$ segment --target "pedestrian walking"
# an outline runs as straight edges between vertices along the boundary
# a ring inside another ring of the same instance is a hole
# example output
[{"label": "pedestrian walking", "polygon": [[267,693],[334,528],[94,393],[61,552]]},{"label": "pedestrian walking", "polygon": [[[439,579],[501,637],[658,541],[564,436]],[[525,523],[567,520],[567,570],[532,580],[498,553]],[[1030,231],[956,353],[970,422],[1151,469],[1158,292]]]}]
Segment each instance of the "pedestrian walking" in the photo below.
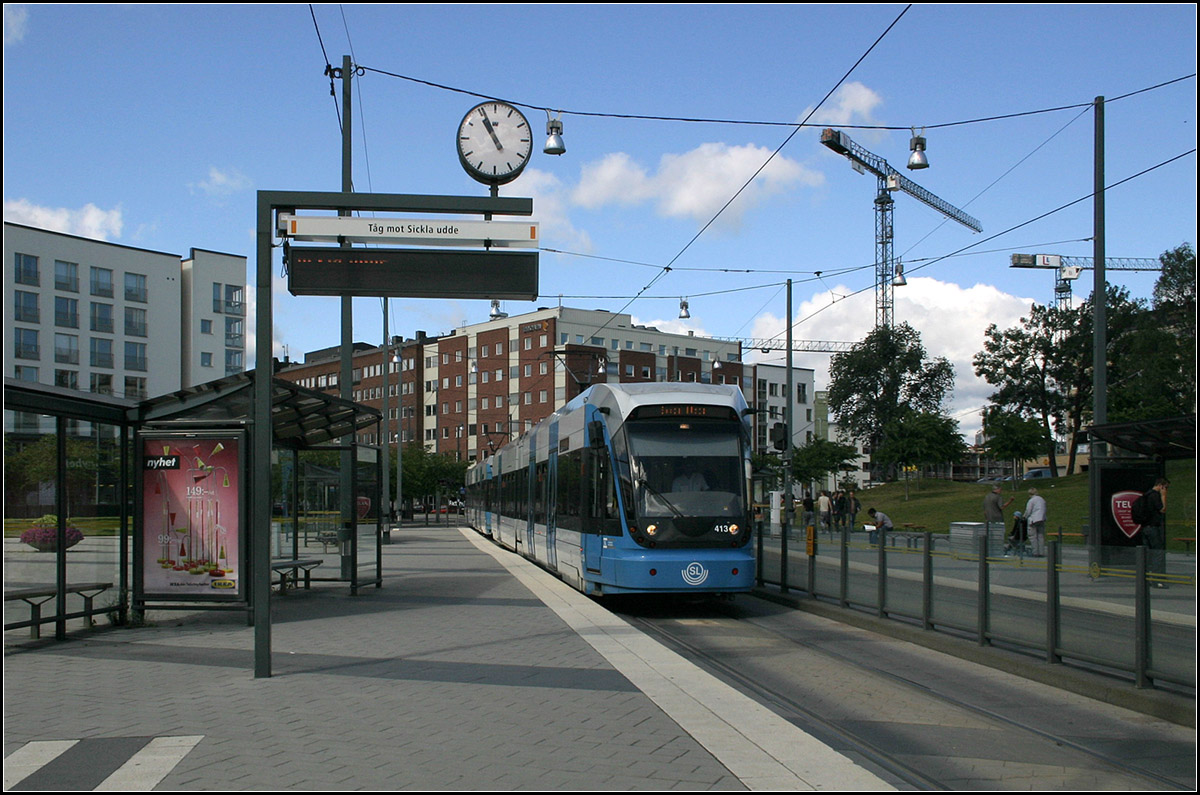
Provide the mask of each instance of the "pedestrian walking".
[{"label": "pedestrian walking", "polygon": [[1033,557],[1045,557],[1045,525],[1047,518],[1047,505],[1045,500],[1038,492],[1037,488],[1030,488],[1028,492],[1030,496],[1024,512],[1024,516],[1028,523],[1029,533]]},{"label": "pedestrian walking", "polygon": [[832,503],[828,492],[823,490],[820,494],[817,501],[817,508],[820,518],[822,528],[832,536],[831,520],[832,518]]},{"label": "pedestrian walking", "polygon": [[852,489],[847,496],[847,509],[849,526],[852,532],[855,526],[857,513],[861,511],[861,502],[855,497],[855,493]]},{"label": "pedestrian walking", "polygon": [[1005,524],[1003,512],[1008,505],[1012,503],[1014,498],[1010,497],[1006,502],[1003,498],[1002,486],[997,482],[983,500],[984,517],[987,536],[990,543],[993,539],[992,528],[998,528],[998,534],[1003,535]]}]

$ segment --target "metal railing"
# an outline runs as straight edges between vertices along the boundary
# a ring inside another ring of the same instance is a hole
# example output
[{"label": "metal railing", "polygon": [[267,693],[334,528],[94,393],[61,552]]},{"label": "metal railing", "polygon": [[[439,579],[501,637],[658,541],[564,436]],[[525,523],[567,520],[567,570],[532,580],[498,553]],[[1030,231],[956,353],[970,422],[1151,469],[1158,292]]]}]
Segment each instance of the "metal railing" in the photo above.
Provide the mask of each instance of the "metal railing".
[{"label": "metal railing", "polygon": [[[983,645],[1002,643],[1032,651],[1051,664],[1093,664],[1132,675],[1138,688],[1161,682],[1195,688],[1195,650],[1196,626],[1195,555],[1167,552],[1166,572],[1149,571],[1145,547],[1121,549],[1119,556],[1095,545],[1062,544],[1062,530],[1046,544],[1045,556],[1033,557],[1024,549],[1006,552],[979,531],[969,543],[931,532],[888,532],[875,542],[865,533],[842,528],[829,533],[797,532],[784,536],[768,527],[758,540],[760,584],[832,600],[847,608],[867,609],[880,617],[910,620],[931,631],[956,631]],[[1129,560],[1116,566],[1105,561],[1119,557]]]}]

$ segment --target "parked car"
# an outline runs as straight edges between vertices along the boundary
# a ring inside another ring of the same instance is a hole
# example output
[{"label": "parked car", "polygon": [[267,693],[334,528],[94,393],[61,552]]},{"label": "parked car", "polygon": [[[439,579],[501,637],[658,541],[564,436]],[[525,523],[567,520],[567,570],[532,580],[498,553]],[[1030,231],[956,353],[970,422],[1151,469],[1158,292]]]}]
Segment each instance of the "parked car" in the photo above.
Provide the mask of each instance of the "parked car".
[{"label": "parked car", "polygon": [[1026,480],[1041,479],[1047,479],[1056,477],[1050,467],[1036,467],[1030,469],[1025,472],[1022,478]]}]

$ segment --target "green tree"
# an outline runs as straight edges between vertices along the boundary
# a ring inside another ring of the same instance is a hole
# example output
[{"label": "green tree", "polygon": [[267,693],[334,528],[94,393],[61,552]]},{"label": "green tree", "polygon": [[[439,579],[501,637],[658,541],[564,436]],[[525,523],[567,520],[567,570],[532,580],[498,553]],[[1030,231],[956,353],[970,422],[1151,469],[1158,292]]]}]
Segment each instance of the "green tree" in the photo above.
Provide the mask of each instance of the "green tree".
[{"label": "green tree", "polygon": [[792,471],[794,480],[798,483],[805,484],[823,479],[826,475],[837,472],[854,462],[858,454],[856,448],[852,445],[838,443],[827,440],[815,438],[807,444],[793,450]]},{"label": "green tree", "polygon": [[1163,271],[1155,286],[1153,300],[1149,306],[1140,303],[1130,318],[1118,318],[1118,324],[1125,332],[1124,336],[1111,334],[1108,406],[1110,421],[1127,421],[1177,416],[1195,411],[1196,307],[1195,253],[1185,244],[1160,256]]},{"label": "green tree", "polygon": [[891,327],[877,327],[849,352],[832,356],[830,369],[829,408],[841,429],[851,437],[867,440],[874,451],[885,443],[887,434],[906,410],[939,414],[952,390],[954,378],[953,366],[944,358],[928,360],[918,332],[904,323]]},{"label": "green tree", "polygon": [[[1017,413],[1006,411],[998,406],[990,406],[984,413],[983,428],[986,439],[985,448],[992,458],[999,460],[1021,461],[1035,456],[1047,448],[1049,440],[1043,424],[1035,419],[1024,417]],[[1017,482],[1013,480],[1014,490]]]},{"label": "green tree", "polygon": [[[973,358],[975,374],[998,389],[989,399],[999,409],[1019,417],[1036,419],[1042,427],[1046,453],[1052,466],[1056,466],[1053,432],[1057,430],[1070,433],[1077,429],[1086,406],[1090,405],[1090,370],[1087,354],[1090,349],[1090,313],[1083,308],[1063,310],[1040,305],[1032,305],[1028,316],[1020,318],[1020,325],[1002,330],[992,323],[985,332],[984,349]],[[1068,431],[1068,417],[1074,425]]]},{"label": "green tree", "polygon": [[440,491],[444,497],[457,497],[460,487],[464,484],[466,471],[470,465],[466,462],[459,461],[452,455],[430,453],[421,443],[412,442],[404,446],[402,454],[402,477],[403,499],[408,500],[432,497]]},{"label": "green tree", "polygon": [[960,460],[966,452],[966,446],[959,431],[957,421],[937,413],[905,410],[886,429],[885,440],[874,452],[874,456],[880,461],[895,467],[908,467],[925,468],[954,463]]}]

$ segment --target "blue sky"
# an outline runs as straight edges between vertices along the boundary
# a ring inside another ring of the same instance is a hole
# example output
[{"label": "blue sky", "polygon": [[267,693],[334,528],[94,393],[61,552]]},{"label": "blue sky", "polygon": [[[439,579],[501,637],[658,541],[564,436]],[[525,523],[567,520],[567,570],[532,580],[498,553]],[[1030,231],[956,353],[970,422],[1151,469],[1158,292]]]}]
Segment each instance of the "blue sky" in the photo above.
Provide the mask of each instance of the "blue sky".
[{"label": "blue sky", "polygon": [[[1105,95],[1106,177],[1107,191],[1106,238],[1109,257],[1152,257],[1196,238],[1196,10],[1194,5],[834,5],[198,5],[4,5],[4,219],[181,255],[196,247],[251,256],[252,283],[255,190],[340,190],[340,126],[324,65],[348,55],[367,71],[354,82],[354,184],[362,192],[484,195],[486,189],[466,176],[454,155],[453,131],[479,94],[516,101],[539,130],[547,108],[562,109],[566,155],[535,155],[524,175],[500,193],[533,198],[543,244],[538,302],[505,302],[510,315],[556,304],[630,312],[638,323],[720,337],[763,338],[783,334],[786,278],[792,278],[796,339],[857,342],[874,324],[874,181],[819,144],[820,127],[790,128],[797,122],[838,127],[926,189],[979,219],[985,231],[977,235],[904,194],[896,194],[894,247],[910,282],[895,292],[895,320],[918,328],[930,354],[950,358],[959,376],[951,411],[969,434],[990,391],[969,365],[989,323],[1011,327],[1033,303],[1053,300],[1052,272],[1009,268],[1012,252],[1091,257],[1093,168],[1093,98]],[[280,283],[275,292],[275,350],[295,356],[339,342],[337,299],[290,296]],[[392,300],[392,334],[441,333],[487,318],[487,301]],[[355,338],[372,343],[382,339],[380,299],[355,299]],[[913,127],[927,129],[929,170],[905,170]],[[1137,296],[1149,296],[1154,274],[1122,272],[1109,275]],[[796,355],[824,387],[828,355]],[[736,120],[733,124],[667,121],[628,116]],[[1074,284],[1077,299],[1091,292],[1090,272]],[[681,297],[688,297],[692,320],[677,320]]]}]

